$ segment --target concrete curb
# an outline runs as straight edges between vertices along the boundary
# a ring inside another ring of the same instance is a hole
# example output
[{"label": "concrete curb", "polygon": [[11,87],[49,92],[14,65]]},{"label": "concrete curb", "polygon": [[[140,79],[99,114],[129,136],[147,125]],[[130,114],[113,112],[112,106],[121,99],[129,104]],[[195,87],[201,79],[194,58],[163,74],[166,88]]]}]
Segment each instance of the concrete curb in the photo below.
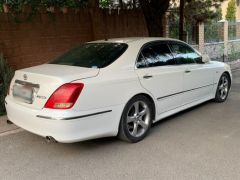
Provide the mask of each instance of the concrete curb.
[{"label": "concrete curb", "polygon": [[0,136],[4,136],[9,134],[13,134],[15,132],[19,132],[20,128],[13,124],[8,124],[7,121],[8,120],[7,116],[1,116],[0,119]]},{"label": "concrete curb", "polygon": [[0,117],[0,121],[4,121],[7,120],[7,116],[5,115],[1,116]]}]

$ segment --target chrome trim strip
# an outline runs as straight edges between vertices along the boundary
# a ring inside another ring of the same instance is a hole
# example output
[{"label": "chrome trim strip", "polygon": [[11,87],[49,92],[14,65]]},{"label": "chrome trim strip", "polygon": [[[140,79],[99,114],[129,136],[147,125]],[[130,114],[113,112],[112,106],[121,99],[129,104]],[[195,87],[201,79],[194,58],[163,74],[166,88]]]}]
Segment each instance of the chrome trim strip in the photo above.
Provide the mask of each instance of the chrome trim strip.
[{"label": "chrome trim strip", "polygon": [[17,84],[24,85],[29,85],[34,88],[38,88],[39,90],[40,86],[39,84],[35,84],[28,82],[19,80],[15,80],[16,85]]},{"label": "chrome trim strip", "polygon": [[47,116],[37,115],[36,117],[45,119],[56,120],[71,120],[76,119],[83,118],[91,116],[93,116],[106,113],[112,112],[112,110],[108,110],[106,111],[98,112],[90,114],[79,116],[72,117],[62,118],[56,118]]},{"label": "chrome trim strip", "polygon": [[172,96],[185,93],[191,91],[203,88],[216,85],[218,83],[214,83],[209,85],[208,85],[196,88],[184,91],[176,93],[161,97],[157,98],[157,100],[159,100]]}]

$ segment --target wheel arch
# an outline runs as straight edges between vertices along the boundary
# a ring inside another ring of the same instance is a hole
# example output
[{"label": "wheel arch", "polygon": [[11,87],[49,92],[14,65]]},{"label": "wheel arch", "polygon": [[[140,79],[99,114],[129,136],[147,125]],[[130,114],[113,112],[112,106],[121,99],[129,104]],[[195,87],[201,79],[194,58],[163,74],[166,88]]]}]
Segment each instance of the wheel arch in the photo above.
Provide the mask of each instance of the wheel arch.
[{"label": "wheel arch", "polygon": [[154,119],[152,120],[155,120],[156,116],[156,105],[152,96],[146,93],[139,93],[130,98],[126,104],[132,99],[137,96],[144,96],[150,100],[151,101],[154,113]]},{"label": "wheel arch", "polygon": [[[134,98],[138,97],[139,96],[143,96],[149,100],[151,102],[153,111],[153,118],[152,123],[155,120],[156,116],[156,104],[155,106],[154,98],[150,95],[146,93],[142,92],[143,93],[139,93],[134,95],[130,98],[129,99],[126,103],[123,109],[123,113],[124,112],[125,108],[130,101]],[[140,140],[134,141],[129,140],[126,134],[124,132],[122,124],[121,126],[122,116],[124,114],[122,113],[120,121],[118,126],[118,130],[117,137],[123,140],[130,142],[137,142]],[[151,129],[151,124],[150,127]]]},{"label": "wheel arch", "polygon": [[230,81],[230,86],[231,88],[232,81],[230,73],[228,71],[224,71],[226,72],[223,72],[224,75],[225,73],[228,77]]}]

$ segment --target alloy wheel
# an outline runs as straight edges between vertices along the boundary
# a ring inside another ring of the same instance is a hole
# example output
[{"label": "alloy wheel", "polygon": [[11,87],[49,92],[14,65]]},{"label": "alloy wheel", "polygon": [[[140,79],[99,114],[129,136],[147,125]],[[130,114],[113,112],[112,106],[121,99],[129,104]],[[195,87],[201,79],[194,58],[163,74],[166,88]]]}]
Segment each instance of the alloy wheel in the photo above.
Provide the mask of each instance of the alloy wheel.
[{"label": "alloy wheel", "polygon": [[227,77],[226,76],[222,76],[220,81],[219,88],[218,87],[220,98],[223,100],[225,100],[228,94],[229,88],[229,81]]},{"label": "alloy wheel", "polygon": [[136,101],[132,106],[131,105],[127,114],[127,128],[130,134],[134,137],[139,137],[143,135],[148,129],[151,121],[151,117],[150,110],[148,106],[145,102],[141,101]]}]

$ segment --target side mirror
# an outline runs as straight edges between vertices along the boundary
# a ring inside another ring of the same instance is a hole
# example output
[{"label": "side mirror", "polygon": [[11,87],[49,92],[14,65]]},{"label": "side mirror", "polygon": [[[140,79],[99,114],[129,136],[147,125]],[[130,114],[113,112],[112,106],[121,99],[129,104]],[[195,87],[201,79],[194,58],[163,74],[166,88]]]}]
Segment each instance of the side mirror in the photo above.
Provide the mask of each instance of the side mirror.
[{"label": "side mirror", "polygon": [[207,54],[203,54],[205,55],[202,55],[202,61],[203,63],[207,63],[211,60],[209,56]]}]

